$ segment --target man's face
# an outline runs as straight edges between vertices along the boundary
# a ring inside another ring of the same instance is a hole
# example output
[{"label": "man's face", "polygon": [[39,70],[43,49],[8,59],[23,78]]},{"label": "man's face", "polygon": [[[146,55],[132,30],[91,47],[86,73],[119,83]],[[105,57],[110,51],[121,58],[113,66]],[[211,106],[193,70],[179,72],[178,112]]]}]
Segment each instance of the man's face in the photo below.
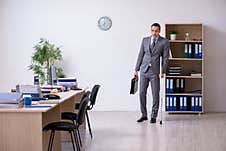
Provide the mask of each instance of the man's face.
[{"label": "man's face", "polygon": [[153,37],[158,37],[160,32],[159,28],[156,26],[152,26],[151,29],[151,33]]}]

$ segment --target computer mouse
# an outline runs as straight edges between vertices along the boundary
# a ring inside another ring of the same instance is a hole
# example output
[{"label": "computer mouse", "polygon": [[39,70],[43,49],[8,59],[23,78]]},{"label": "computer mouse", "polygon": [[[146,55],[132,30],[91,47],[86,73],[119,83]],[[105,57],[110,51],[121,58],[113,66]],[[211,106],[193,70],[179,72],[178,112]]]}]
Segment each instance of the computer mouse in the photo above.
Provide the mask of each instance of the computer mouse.
[{"label": "computer mouse", "polygon": [[51,99],[60,99],[60,96],[55,94],[47,94],[43,96],[44,98]]}]

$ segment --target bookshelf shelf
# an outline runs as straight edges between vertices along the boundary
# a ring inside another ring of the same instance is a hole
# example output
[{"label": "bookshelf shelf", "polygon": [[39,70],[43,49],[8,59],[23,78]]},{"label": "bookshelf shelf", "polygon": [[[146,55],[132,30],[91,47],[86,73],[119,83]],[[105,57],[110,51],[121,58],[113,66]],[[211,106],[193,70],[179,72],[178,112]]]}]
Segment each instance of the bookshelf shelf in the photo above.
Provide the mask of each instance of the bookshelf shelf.
[{"label": "bookshelf shelf", "polygon": [[184,114],[199,114],[204,112],[201,111],[165,111],[168,113],[176,113],[179,114],[177,113]]},{"label": "bookshelf shelf", "polygon": [[172,95],[173,96],[202,96],[202,94],[198,93],[166,93],[166,96]]},{"label": "bookshelf shelf", "polygon": [[169,40],[170,43],[202,43],[204,41],[200,40],[202,41],[198,40]]},{"label": "bookshelf shelf", "polygon": [[204,77],[200,76],[172,76],[168,75],[165,77],[170,78],[188,78],[188,79],[190,78],[193,79],[191,78],[196,79],[200,79],[201,78],[202,79]]},{"label": "bookshelf shelf", "polygon": [[[180,24],[165,24],[165,34],[167,39],[169,39],[171,55],[170,56],[168,66],[168,71],[166,76],[165,107],[167,113],[204,113],[203,98],[204,87],[203,83],[204,75],[204,56],[203,49],[204,51],[203,42],[204,44],[203,37],[203,25],[199,23],[195,24],[193,23],[189,24]],[[176,40],[170,40],[170,31],[177,31]],[[167,87],[167,83],[171,83],[169,82],[173,81],[173,91],[169,91]],[[198,73],[202,76],[187,76],[191,73]],[[186,33],[189,33],[189,40],[185,40]],[[173,101],[173,107],[169,109],[169,104]],[[187,93],[195,90],[199,90],[195,93]],[[187,53],[189,49],[189,57]],[[180,87],[184,87],[181,91]],[[197,54],[197,49],[198,51],[198,57]],[[172,92],[174,93],[167,93]],[[184,107],[185,109],[181,108]]]},{"label": "bookshelf shelf", "polygon": [[198,58],[169,58],[169,60],[173,60],[184,61],[202,61],[204,59]]}]

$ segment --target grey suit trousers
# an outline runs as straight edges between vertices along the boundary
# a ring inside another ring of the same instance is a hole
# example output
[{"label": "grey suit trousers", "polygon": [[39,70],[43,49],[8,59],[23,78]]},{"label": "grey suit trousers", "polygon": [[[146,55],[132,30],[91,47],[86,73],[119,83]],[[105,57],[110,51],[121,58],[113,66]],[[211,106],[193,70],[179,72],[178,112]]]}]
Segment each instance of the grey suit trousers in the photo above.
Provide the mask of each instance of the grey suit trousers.
[{"label": "grey suit trousers", "polygon": [[149,85],[149,81],[150,82],[152,90],[153,102],[152,109],[151,118],[157,118],[159,106],[159,99],[160,83],[159,74],[154,73],[151,68],[150,66],[148,70],[146,73],[140,72],[140,90],[139,94],[140,100],[140,107],[142,114],[143,117],[147,117],[147,106],[146,108],[147,100],[147,89]]}]

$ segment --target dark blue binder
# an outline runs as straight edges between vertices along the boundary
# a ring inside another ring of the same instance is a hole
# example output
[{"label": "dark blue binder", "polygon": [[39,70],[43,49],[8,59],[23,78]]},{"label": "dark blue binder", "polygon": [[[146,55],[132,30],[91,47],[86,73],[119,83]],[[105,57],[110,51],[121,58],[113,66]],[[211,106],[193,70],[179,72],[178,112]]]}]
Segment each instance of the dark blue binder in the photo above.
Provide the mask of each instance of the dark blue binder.
[{"label": "dark blue binder", "polygon": [[176,101],[177,97],[175,96],[173,96],[173,111],[176,111],[177,109],[177,102],[176,104],[177,100]]},{"label": "dark blue binder", "polygon": [[202,97],[200,95],[199,100],[199,111],[202,111]]},{"label": "dark blue binder", "polygon": [[170,104],[169,100],[169,96],[166,96],[166,111],[169,111],[169,104]]},{"label": "dark blue binder", "polygon": [[199,44],[199,54],[198,52],[199,58],[202,58],[202,44]]},{"label": "dark blue binder", "polygon": [[168,77],[166,80],[166,93],[170,93],[170,79]]},{"label": "dark blue binder", "polygon": [[180,105],[179,108],[180,111],[183,111],[183,96],[180,96],[179,99],[180,104],[179,102]]},{"label": "dark blue binder", "polygon": [[195,97],[193,96],[191,96],[191,111],[195,111]]},{"label": "dark blue binder", "polygon": [[173,100],[172,96],[169,96],[169,102],[170,100],[169,106],[169,110],[172,111],[173,111]]},{"label": "dark blue binder", "polygon": [[185,79],[180,79],[180,92],[183,93],[184,93],[185,89]]},{"label": "dark blue binder", "polygon": [[192,58],[192,44],[189,44],[188,54],[188,58]]},{"label": "dark blue binder", "polygon": [[174,79],[170,79],[170,88],[169,89],[170,93],[174,93]]},{"label": "dark blue binder", "polygon": [[194,58],[199,58],[199,44],[197,42],[195,45]]},{"label": "dark blue binder", "polygon": [[197,96],[195,96],[195,111],[199,111],[199,97]]},{"label": "dark blue binder", "polygon": [[185,95],[183,98],[183,111],[187,111],[187,97]]}]

